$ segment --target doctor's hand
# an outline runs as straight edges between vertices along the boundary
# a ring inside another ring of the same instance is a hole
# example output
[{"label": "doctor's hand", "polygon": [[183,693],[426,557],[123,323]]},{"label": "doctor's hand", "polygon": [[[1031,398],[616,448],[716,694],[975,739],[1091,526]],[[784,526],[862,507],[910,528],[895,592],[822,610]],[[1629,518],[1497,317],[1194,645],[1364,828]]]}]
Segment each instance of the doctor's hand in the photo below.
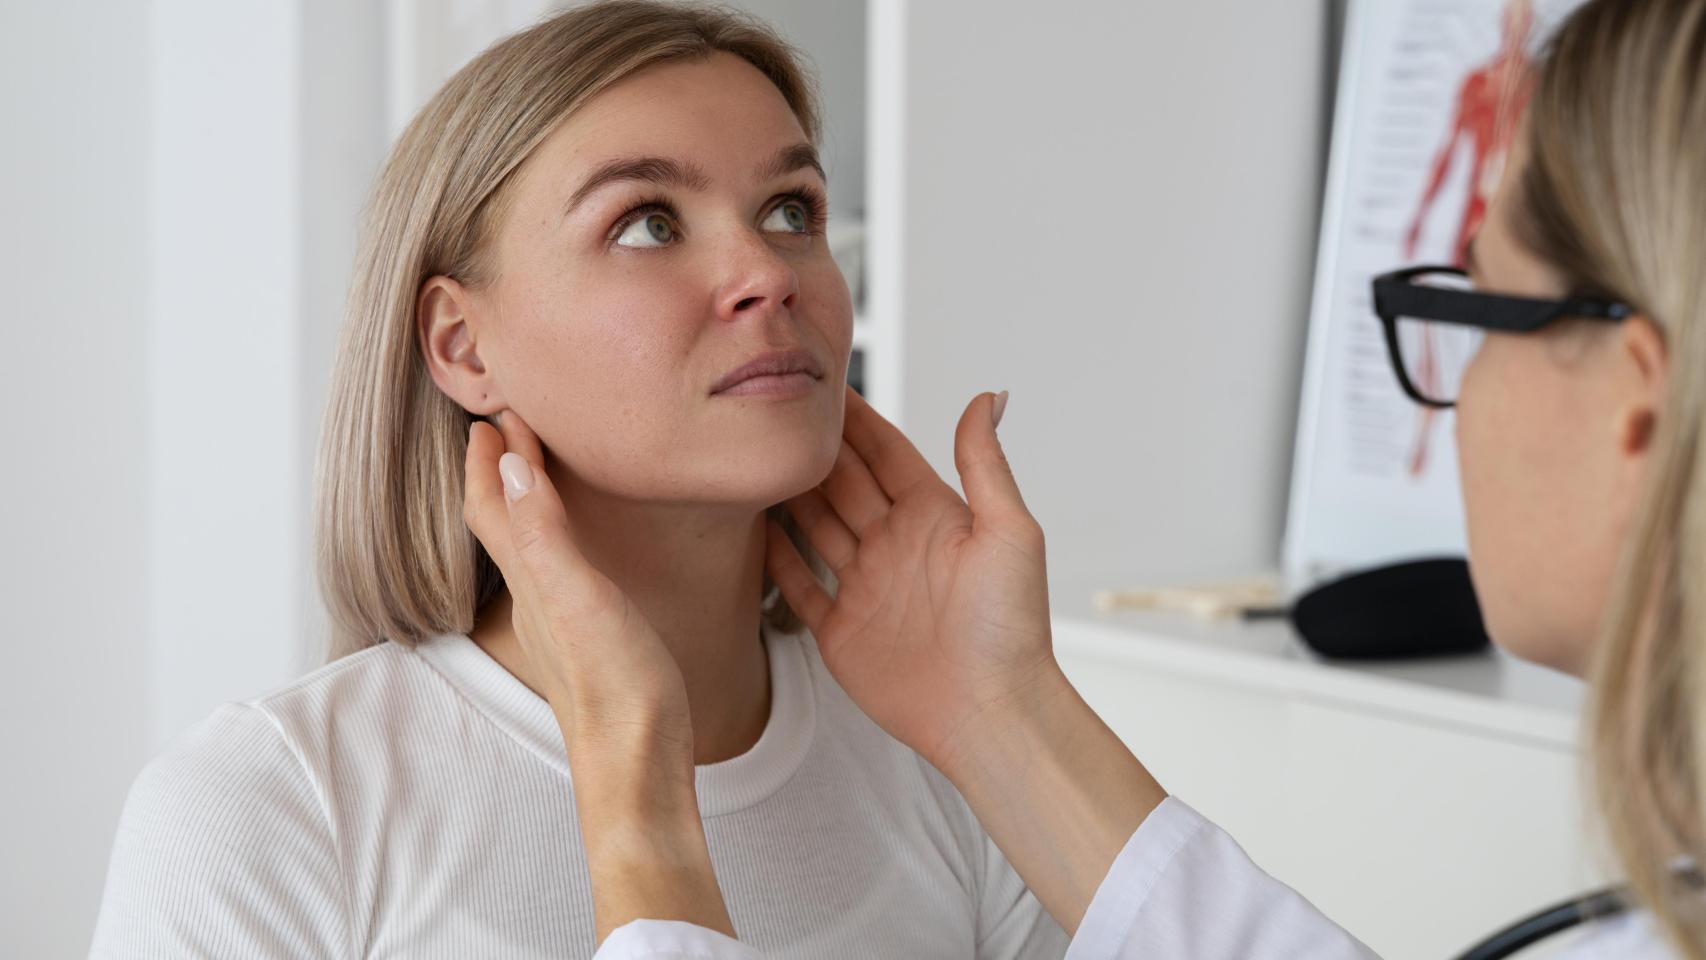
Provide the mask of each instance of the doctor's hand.
[{"label": "doctor's hand", "polygon": [[[685,683],[678,665],[659,636],[624,592],[585,559],[571,539],[566,509],[544,467],[541,442],[514,410],[500,412],[497,426],[478,420],[471,425],[466,458],[464,520],[502,572],[512,596],[512,625],[535,678],[564,731],[569,751],[599,749],[605,739],[635,735],[648,739],[647,751],[692,780],[693,739]],[[638,744],[612,744],[630,750]]]},{"label": "doctor's hand", "polygon": [[881,727],[944,771],[951,770],[983,723],[1035,691],[1047,690],[1057,671],[1050,636],[1043,532],[1023,501],[995,432],[1006,395],[978,394],[960,418],[955,437],[955,461],[966,495],[965,499],[939,477],[910,441],[852,389],[847,390],[843,445],[829,476],[818,486],[785,504],[838,583],[833,596],[820,584],[780,527],[771,520],[766,562],[772,579],[812,632],[826,665],[852,699]]},{"label": "doctor's hand", "polygon": [[980,393],[961,416],[955,435],[955,462],[966,496],[964,500],[938,476],[904,435],[849,389],[842,448],[830,475],[818,486],[786,504],[838,581],[833,595],[815,576],[778,524],[769,522],[767,565],[772,579],[815,636],[823,661],[852,700],[889,734],[912,748],[948,777],[1038,900],[1067,932],[1074,932],[1112,863],[1144,818],[1167,797],[1162,788],[1073,688],[1054,658],[1049,620],[1043,532],[1023,502],[995,431],[1006,398]]},{"label": "doctor's hand", "polygon": [[471,425],[466,455],[464,520],[502,572],[511,594],[513,629],[563,734],[574,781],[575,802],[592,882],[597,939],[601,943],[615,929],[638,918],[683,920],[735,935],[711,863],[696,800],[692,731],[685,682],[674,658],[645,617],[621,589],[588,562],[570,537],[566,510],[546,472],[540,440],[512,409],[498,414],[499,427],[478,420]]}]

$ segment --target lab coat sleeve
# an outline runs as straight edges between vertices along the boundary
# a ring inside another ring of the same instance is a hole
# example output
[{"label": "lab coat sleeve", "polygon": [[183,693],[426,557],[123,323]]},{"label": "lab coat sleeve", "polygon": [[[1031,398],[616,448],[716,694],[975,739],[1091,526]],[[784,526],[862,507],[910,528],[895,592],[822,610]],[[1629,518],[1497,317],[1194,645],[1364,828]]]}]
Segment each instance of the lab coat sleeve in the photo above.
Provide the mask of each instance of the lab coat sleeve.
[{"label": "lab coat sleeve", "polygon": [[1314,908],[1304,897],[1262,871],[1229,835],[1175,797],[1168,797],[1138,827],[1116,858],[1092,900],[1066,953],[1067,960],[1133,960],[1158,956],[1183,960],[1274,960],[1307,957],[1313,960],[1378,960],[1373,952]]},{"label": "lab coat sleeve", "polygon": [[762,960],[761,955],[753,948],[720,932],[684,921],[649,919],[636,919],[612,931],[595,953],[593,960]]}]

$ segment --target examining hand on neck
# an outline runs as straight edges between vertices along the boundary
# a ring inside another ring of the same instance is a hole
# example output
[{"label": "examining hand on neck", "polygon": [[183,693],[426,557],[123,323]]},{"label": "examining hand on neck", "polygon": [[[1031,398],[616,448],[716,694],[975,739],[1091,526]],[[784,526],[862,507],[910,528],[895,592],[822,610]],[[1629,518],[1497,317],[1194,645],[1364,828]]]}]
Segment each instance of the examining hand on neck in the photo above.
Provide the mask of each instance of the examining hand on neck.
[{"label": "examining hand on neck", "polygon": [[[750,750],[762,733],[769,716],[770,680],[760,629],[759,595],[764,549],[764,519],[761,515],[743,523],[736,517],[690,513],[686,508],[651,508],[572,494],[573,484],[565,478],[556,481],[566,500],[575,541],[585,557],[621,587],[643,612],[675,658],[687,687],[694,734],[694,763],[702,765],[726,760]],[[486,653],[541,697],[541,682],[534,677],[511,624],[512,598],[504,588],[481,610],[471,637]]]}]

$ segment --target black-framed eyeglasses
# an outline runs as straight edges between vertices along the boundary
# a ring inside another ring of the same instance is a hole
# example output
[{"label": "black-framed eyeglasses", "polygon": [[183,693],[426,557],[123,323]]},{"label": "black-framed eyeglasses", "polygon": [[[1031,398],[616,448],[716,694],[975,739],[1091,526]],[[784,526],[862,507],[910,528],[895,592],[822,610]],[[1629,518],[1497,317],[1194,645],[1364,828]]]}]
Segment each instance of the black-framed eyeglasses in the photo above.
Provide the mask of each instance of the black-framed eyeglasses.
[{"label": "black-framed eyeglasses", "polygon": [[1382,274],[1373,280],[1374,311],[1383,324],[1390,359],[1404,392],[1415,401],[1432,408],[1454,407],[1463,375],[1488,332],[1531,333],[1556,320],[1571,317],[1618,322],[1634,314],[1634,308],[1618,301],[1576,297],[1552,301],[1474,291],[1465,270],[1448,266],[1418,266]]}]

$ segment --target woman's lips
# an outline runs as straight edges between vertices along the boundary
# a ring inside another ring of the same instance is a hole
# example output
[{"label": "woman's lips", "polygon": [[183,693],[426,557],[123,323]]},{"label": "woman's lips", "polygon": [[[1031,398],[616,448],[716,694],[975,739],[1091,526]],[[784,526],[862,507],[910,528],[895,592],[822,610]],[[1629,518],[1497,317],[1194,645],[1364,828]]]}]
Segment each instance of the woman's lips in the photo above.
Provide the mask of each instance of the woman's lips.
[{"label": "woman's lips", "polygon": [[802,396],[808,393],[816,386],[818,379],[810,374],[803,372],[753,376],[719,392],[718,396],[764,396],[785,397]]},{"label": "woman's lips", "polygon": [[[789,350],[775,350],[761,354],[727,374],[712,388],[712,394],[759,394],[786,393],[802,389],[801,385],[789,380],[804,377],[814,382],[822,376],[822,367],[809,352],[798,348]],[[753,383],[753,381],[770,381],[767,383]]]}]

